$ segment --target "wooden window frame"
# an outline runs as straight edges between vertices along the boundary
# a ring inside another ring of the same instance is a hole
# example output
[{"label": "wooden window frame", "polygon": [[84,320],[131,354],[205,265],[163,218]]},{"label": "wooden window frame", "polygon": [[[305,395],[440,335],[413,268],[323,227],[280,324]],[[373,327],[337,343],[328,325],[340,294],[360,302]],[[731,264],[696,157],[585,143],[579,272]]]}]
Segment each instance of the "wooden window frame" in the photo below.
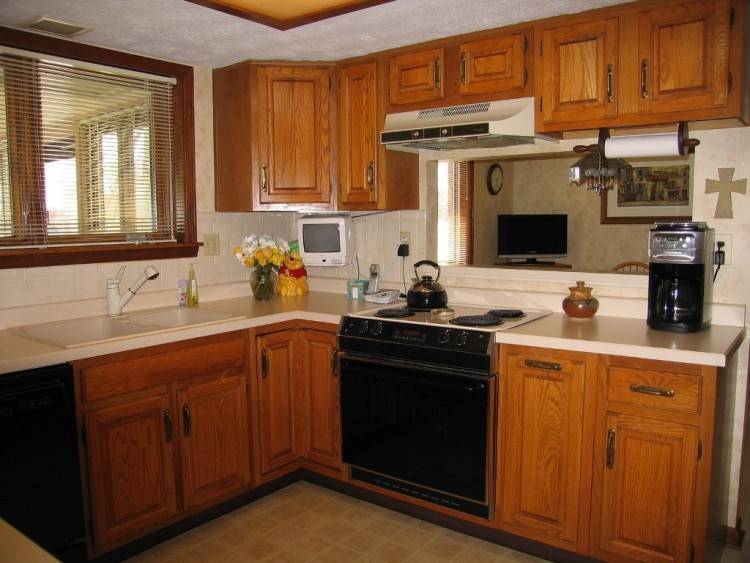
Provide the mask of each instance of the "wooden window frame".
[{"label": "wooden window frame", "polygon": [[175,78],[176,82],[173,92],[175,162],[175,176],[182,179],[182,201],[178,193],[176,205],[184,209],[184,231],[179,232],[177,242],[149,243],[140,245],[117,243],[101,245],[89,245],[83,244],[72,246],[33,248],[0,248],[0,268],[34,267],[73,264],[147,260],[190,257],[196,256],[201,243],[197,243],[196,214],[195,158],[193,83],[193,69],[189,66],[35,34],[0,26],[1,44],[7,46],[43,54],[52,55],[126,69]]}]

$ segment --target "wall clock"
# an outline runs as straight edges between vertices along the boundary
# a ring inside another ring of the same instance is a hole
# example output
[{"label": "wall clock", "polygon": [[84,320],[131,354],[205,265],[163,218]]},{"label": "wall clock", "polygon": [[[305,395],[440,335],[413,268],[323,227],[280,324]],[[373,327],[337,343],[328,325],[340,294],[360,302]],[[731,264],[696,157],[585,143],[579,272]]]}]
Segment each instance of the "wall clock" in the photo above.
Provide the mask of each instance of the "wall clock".
[{"label": "wall clock", "polygon": [[497,195],[502,190],[504,179],[503,169],[499,163],[494,163],[489,168],[487,173],[486,182],[487,188],[490,194]]}]

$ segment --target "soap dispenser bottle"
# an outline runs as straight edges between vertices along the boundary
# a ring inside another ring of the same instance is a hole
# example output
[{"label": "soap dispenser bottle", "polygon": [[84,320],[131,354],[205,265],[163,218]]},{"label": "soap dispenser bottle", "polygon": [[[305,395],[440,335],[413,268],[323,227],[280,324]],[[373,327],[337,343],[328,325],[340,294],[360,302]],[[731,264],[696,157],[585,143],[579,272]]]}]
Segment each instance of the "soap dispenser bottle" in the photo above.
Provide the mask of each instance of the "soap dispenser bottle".
[{"label": "soap dispenser bottle", "polygon": [[187,301],[187,307],[198,307],[199,302],[197,281],[195,275],[193,263],[190,263],[188,273]]}]

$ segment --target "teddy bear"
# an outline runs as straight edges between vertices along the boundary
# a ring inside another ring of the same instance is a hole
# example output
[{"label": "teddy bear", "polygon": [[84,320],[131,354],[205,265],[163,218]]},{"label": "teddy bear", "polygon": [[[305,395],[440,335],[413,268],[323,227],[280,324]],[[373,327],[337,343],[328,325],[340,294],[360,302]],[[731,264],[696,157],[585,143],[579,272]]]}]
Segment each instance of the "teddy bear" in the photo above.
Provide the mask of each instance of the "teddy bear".
[{"label": "teddy bear", "polygon": [[298,252],[292,252],[285,256],[282,263],[279,268],[279,274],[277,284],[277,291],[279,295],[286,296],[303,295],[309,291],[307,280],[307,273]]}]

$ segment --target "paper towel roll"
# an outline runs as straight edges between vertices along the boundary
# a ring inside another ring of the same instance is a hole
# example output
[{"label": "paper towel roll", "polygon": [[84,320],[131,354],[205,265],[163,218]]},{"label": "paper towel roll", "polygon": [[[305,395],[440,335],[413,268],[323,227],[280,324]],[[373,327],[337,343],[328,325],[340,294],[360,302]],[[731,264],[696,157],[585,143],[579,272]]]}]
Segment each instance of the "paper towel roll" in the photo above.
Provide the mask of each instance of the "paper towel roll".
[{"label": "paper towel roll", "polygon": [[671,134],[656,134],[618,137],[606,139],[604,153],[607,158],[652,157],[680,156],[678,133]]}]

